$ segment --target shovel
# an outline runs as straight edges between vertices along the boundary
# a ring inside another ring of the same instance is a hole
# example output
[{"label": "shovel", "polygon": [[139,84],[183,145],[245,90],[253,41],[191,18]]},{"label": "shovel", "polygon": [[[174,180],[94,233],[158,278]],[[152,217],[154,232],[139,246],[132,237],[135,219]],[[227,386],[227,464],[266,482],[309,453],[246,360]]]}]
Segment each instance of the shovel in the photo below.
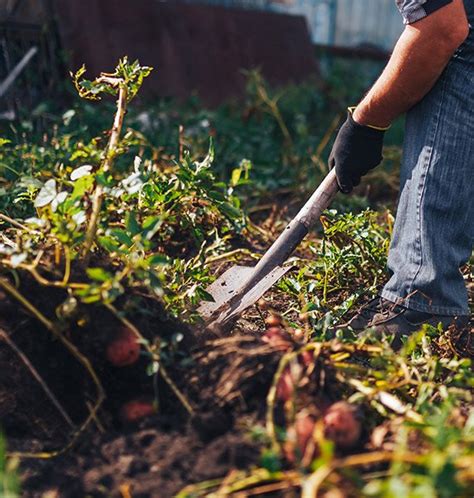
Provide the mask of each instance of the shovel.
[{"label": "shovel", "polygon": [[229,322],[240,315],[243,311],[259,300],[261,296],[289,270],[292,266],[281,266],[289,257],[307,234],[309,230],[319,219],[323,211],[328,208],[338,191],[338,186],[334,169],[332,169],[317,189],[295,217],[254,267],[240,266],[233,266],[221,275],[206,291],[214,298],[213,302],[204,302],[197,310],[205,320],[207,329],[218,333]]}]

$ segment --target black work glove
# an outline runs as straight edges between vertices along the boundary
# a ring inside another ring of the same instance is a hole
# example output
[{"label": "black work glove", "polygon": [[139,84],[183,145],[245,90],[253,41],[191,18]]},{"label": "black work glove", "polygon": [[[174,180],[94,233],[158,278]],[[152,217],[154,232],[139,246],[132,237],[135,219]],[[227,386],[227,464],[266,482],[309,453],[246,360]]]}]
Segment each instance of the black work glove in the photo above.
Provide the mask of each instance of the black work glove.
[{"label": "black work glove", "polygon": [[383,142],[385,131],[359,124],[355,122],[349,110],[347,118],[338,133],[329,158],[329,165],[331,169],[335,167],[337,179],[340,190],[344,193],[350,193],[355,186],[359,185],[362,176],[366,175],[369,171],[379,165],[383,158],[382,154]]}]

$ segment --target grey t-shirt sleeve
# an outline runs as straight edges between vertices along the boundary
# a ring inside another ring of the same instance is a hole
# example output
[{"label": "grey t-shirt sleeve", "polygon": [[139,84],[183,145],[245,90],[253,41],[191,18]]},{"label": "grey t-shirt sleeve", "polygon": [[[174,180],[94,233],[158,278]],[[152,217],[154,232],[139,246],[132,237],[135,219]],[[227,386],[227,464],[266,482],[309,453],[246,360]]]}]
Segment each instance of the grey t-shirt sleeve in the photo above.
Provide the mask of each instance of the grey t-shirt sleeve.
[{"label": "grey t-shirt sleeve", "polygon": [[405,24],[410,24],[420,20],[432,13],[448,4],[452,3],[453,0],[396,0],[397,6],[403,17]]}]

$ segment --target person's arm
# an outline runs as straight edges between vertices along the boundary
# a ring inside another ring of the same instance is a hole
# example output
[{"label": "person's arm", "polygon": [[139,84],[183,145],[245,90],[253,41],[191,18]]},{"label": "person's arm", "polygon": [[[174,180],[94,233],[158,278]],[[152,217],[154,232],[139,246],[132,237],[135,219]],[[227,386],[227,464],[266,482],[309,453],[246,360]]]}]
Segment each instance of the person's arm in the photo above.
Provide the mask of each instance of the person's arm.
[{"label": "person's arm", "polygon": [[437,81],[456,49],[461,45],[468,35],[469,31],[469,26],[462,0],[452,0],[454,1],[428,16],[412,24],[407,25],[394,50],[389,62],[381,76],[353,113],[354,120],[360,124],[387,127],[397,117],[408,110],[425,96]]},{"label": "person's arm", "polygon": [[337,180],[341,191],[349,194],[354,187],[360,183],[362,177],[382,161],[383,138],[385,130],[395,118],[409,109],[422,99],[430,90],[438,79],[456,50],[468,36],[469,26],[462,0],[396,0],[407,25],[396,46],[388,64],[381,76],[359,105],[354,109],[350,109],[346,120],[339,131],[329,158],[329,167],[335,168]]}]

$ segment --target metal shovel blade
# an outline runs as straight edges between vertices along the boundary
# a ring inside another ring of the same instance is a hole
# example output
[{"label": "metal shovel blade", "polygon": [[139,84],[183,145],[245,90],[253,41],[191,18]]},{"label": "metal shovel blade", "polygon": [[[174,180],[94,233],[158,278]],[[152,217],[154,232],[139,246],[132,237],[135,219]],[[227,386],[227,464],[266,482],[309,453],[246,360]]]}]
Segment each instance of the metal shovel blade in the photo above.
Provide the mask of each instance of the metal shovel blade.
[{"label": "metal shovel blade", "polygon": [[[214,302],[204,302],[197,310],[204,319],[208,320],[213,317],[216,311],[234,298],[239,292],[255,271],[255,267],[241,266],[233,266],[225,272],[212,284],[206,290],[214,297]],[[214,318],[216,323],[227,321],[233,318],[252,305],[286,273],[291,269],[291,265],[283,267],[278,266],[261,280],[257,284],[226,310],[222,312],[220,316]]]},{"label": "metal shovel blade", "polygon": [[286,227],[254,267],[235,266],[226,271],[218,280],[207,289],[215,301],[202,304],[198,311],[206,320],[208,329],[220,329],[247,308],[253,304],[280,278],[289,270],[290,266],[282,266],[307,234],[309,229],[319,218],[324,209],[328,207],[338,191],[338,185],[336,175],[333,168],[291,222]]}]

